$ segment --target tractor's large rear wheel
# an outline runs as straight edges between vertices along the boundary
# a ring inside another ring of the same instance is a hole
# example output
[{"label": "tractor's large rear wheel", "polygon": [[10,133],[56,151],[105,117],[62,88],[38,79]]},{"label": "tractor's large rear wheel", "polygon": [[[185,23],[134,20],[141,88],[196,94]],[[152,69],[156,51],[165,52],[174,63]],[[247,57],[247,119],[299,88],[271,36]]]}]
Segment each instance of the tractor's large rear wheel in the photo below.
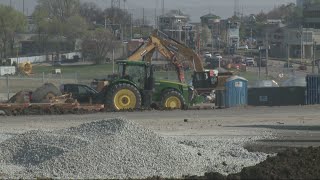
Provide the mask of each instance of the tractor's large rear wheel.
[{"label": "tractor's large rear wheel", "polygon": [[45,103],[50,102],[51,99],[62,94],[58,88],[54,85],[51,83],[45,83],[45,84],[35,90],[32,94],[32,102],[37,103]]},{"label": "tractor's large rear wheel", "polygon": [[115,111],[130,109],[137,109],[141,108],[141,95],[137,88],[129,84],[118,84],[113,87],[109,90],[107,94],[106,107],[112,110],[117,110]]},{"label": "tractor's large rear wheel", "polygon": [[163,97],[161,101],[161,104],[163,108],[170,109],[184,109],[186,107],[186,103],[184,97],[178,92],[174,90],[172,90],[164,92]]}]

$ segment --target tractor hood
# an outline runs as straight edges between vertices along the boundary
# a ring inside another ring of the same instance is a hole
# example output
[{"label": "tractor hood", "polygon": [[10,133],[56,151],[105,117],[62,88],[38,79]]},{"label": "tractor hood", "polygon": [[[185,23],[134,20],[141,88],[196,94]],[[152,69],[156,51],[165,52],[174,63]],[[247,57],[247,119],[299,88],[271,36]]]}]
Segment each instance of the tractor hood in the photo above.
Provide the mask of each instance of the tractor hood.
[{"label": "tractor hood", "polygon": [[175,85],[184,87],[188,88],[193,86],[188,85],[188,84],[171,81],[161,80],[156,80],[155,83],[155,85],[165,84],[170,85]]}]

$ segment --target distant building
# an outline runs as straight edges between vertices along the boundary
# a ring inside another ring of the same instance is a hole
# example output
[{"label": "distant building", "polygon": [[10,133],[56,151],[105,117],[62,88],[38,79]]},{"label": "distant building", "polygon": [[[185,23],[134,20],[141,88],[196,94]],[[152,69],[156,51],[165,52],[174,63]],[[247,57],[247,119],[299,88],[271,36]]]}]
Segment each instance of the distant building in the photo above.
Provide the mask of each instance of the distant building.
[{"label": "distant building", "polygon": [[[284,43],[286,43],[287,47],[287,55],[290,59],[292,57],[296,58],[300,58],[302,54],[302,59],[312,59],[313,53],[313,46],[315,41],[318,45],[320,42],[320,31],[319,29],[307,28],[302,28],[304,29],[298,28],[293,28],[287,27],[283,30],[285,30],[285,36]],[[302,51],[301,53],[301,49],[302,47]]]},{"label": "distant building", "polygon": [[174,38],[177,38],[179,30],[181,29],[181,26],[186,25],[188,21],[188,17],[186,16],[180,15],[168,14],[159,17],[159,29],[164,32],[168,35]]},{"label": "distant building", "polygon": [[32,33],[36,32],[36,25],[35,24],[32,16],[27,16],[27,26],[26,33]]},{"label": "distant building", "polygon": [[207,14],[203,16],[200,17],[201,22],[202,26],[206,25],[211,29],[215,27],[216,25],[216,24],[220,23],[220,19],[221,19],[220,17],[211,13]]},{"label": "distant building", "polygon": [[280,19],[267,19],[267,24],[273,24],[278,25],[282,24],[282,20]]},{"label": "distant building", "polygon": [[265,30],[261,33],[266,35],[257,41],[263,42],[260,46],[266,46],[266,40],[268,40],[269,49],[269,57],[288,58],[300,58],[302,55],[302,59],[312,59],[314,53],[313,49],[314,41],[318,44],[320,43],[320,30],[311,28],[300,28],[287,26],[271,25],[266,25],[262,28]]},{"label": "distant building", "polygon": [[307,28],[311,28],[320,29],[320,4],[312,4],[314,5],[305,6],[303,10],[303,27]]},{"label": "distant building", "polygon": [[167,34],[168,36],[189,46],[194,46],[194,26],[188,23],[189,19],[189,17],[184,15],[176,14],[167,14],[165,15],[159,16],[159,30]]},{"label": "distant building", "polygon": [[236,21],[226,20],[221,20],[220,24],[221,28],[221,30],[225,30],[226,32],[226,38],[224,38],[226,41],[226,45],[232,52],[232,50],[236,50],[240,45],[240,23]]},{"label": "distant building", "polygon": [[315,0],[296,0],[296,4],[298,7],[302,7],[307,6],[314,3],[314,1],[317,1]]}]

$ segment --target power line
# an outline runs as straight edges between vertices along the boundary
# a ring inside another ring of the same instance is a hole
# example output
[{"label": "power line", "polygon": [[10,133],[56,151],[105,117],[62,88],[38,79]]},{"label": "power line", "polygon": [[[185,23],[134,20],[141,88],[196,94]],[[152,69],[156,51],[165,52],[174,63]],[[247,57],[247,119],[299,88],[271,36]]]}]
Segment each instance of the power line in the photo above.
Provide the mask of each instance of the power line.
[{"label": "power line", "polygon": [[162,15],[164,15],[164,0],[162,0]]}]

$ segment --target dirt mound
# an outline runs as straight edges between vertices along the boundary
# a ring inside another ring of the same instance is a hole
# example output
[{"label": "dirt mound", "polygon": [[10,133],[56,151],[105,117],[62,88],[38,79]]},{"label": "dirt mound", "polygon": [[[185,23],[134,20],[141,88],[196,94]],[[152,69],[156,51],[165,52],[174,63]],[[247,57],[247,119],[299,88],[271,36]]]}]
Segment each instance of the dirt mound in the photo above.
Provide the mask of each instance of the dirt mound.
[{"label": "dirt mound", "polygon": [[247,167],[243,168],[241,172],[235,174],[231,174],[227,176],[224,176],[218,173],[214,172],[207,173],[203,176],[189,176],[184,179],[213,179],[218,180],[249,179],[295,179],[319,179],[320,175],[320,147],[310,147],[308,148],[290,148],[282,152],[278,153],[278,155],[273,157],[269,157],[264,161],[260,163],[255,166]]},{"label": "dirt mound", "polygon": [[267,158],[267,160],[256,165],[256,166],[244,168],[240,173],[231,175],[228,176],[228,179],[318,179],[320,176],[320,147],[310,147],[308,148],[296,148],[288,149],[280,153],[276,156]]}]

